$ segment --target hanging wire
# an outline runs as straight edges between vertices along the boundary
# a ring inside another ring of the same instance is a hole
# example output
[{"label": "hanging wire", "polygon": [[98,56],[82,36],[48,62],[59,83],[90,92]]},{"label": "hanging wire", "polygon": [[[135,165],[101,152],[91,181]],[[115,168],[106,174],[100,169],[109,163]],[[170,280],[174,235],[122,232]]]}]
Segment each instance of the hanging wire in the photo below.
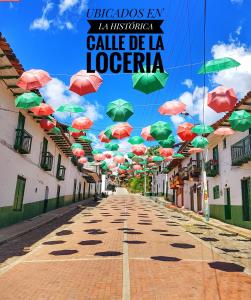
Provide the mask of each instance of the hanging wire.
[{"label": "hanging wire", "polygon": [[205,105],[206,87],[206,76],[205,72],[206,56],[206,20],[207,0],[204,0],[204,16],[203,33],[203,62],[204,66],[203,83],[203,113],[202,117],[203,121],[203,125],[205,125]]}]

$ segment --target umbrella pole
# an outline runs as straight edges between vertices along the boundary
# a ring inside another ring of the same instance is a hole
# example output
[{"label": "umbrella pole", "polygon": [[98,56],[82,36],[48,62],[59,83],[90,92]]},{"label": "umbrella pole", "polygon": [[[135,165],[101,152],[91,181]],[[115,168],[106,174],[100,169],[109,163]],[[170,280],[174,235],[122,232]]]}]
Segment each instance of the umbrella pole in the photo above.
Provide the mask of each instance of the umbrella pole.
[{"label": "umbrella pole", "polygon": [[209,203],[208,198],[207,178],[206,173],[205,166],[205,162],[207,159],[208,154],[208,150],[207,148],[206,153],[203,153],[202,158],[202,197],[203,203],[204,217],[206,222],[208,222],[210,217]]}]

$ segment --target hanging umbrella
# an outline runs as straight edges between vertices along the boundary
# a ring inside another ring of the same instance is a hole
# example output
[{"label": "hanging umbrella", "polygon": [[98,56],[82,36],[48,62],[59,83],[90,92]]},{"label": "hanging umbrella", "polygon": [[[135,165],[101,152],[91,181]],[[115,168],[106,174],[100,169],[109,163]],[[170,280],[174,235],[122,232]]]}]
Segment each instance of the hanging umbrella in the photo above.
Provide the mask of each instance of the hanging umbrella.
[{"label": "hanging umbrella", "polygon": [[127,152],[127,157],[131,159],[135,156],[135,154],[131,152],[129,152],[128,154]]},{"label": "hanging umbrella", "polygon": [[171,157],[174,159],[181,159],[185,158],[185,156],[179,153],[175,154]]},{"label": "hanging umbrella", "polygon": [[193,140],[196,136],[197,135],[190,130],[195,126],[193,124],[186,122],[184,123],[179,125],[177,131],[178,136],[180,137],[182,141],[189,141]]},{"label": "hanging umbrella", "polygon": [[250,128],[251,128],[251,114],[244,110],[240,110],[238,111],[234,111],[231,115],[229,119],[231,126],[234,130],[243,132]]},{"label": "hanging umbrella", "polygon": [[64,104],[60,106],[57,110],[58,112],[62,112],[77,113],[85,112],[85,109],[82,107],[76,104],[72,104],[68,103],[70,104]]},{"label": "hanging umbrella", "polygon": [[93,124],[92,120],[88,119],[90,118],[84,117],[81,117],[74,119],[72,123],[72,127],[79,130],[87,130],[91,128]]},{"label": "hanging umbrella", "polygon": [[85,154],[84,150],[79,148],[74,148],[72,151],[73,155],[79,157],[86,155]]},{"label": "hanging umbrella", "polygon": [[51,130],[55,127],[55,123],[54,123],[47,119],[41,119],[40,122],[40,126],[42,129],[50,131]]},{"label": "hanging umbrella", "polygon": [[171,156],[165,157],[165,161],[164,159],[165,162],[169,162],[173,160],[173,157]]},{"label": "hanging umbrella", "polygon": [[145,145],[141,144],[140,145],[136,145],[132,146],[131,151],[133,153],[138,156],[143,155],[146,153],[147,149],[147,147]]},{"label": "hanging umbrella", "polygon": [[78,159],[78,163],[83,164],[87,163],[88,159],[85,157],[83,156]]},{"label": "hanging umbrella", "polygon": [[159,140],[158,142],[162,147],[167,148],[172,148],[175,144],[175,138],[171,133],[168,138],[164,140]]},{"label": "hanging umbrella", "polygon": [[94,155],[103,153],[102,152],[102,151],[98,149],[96,149],[92,151],[93,156]]},{"label": "hanging umbrella", "polygon": [[70,135],[75,138],[80,138],[80,137],[85,135],[85,133],[81,131],[77,131],[79,132],[70,132]]},{"label": "hanging umbrella", "polygon": [[214,131],[214,134],[220,136],[225,136],[232,135],[236,132],[234,130],[228,127],[220,127]]},{"label": "hanging umbrella", "polygon": [[118,167],[122,170],[127,170],[129,168],[127,166],[122,164],[123,165],[121,165]]},{"label": "hanging umbrella", "polygon": [[50,131],[50,133],[53,133],[55,135],[61,135],[62,133],[60,129],[61,128],[55,127],[53,127]]},{"label": "hanging umbrella", "polygon": [[118,100],[110,102],[108,105],[106,113],[114,122],[124,122],[128,120],[133,114],[133,109],[132,104],[122,99],[118,99]]},{"label": "hanging umbrella", "polygon": [[32,69],[22,73],[16,84],[16,85],[25,90],[31,90],[38,89],[42,87],[48,83],[51,79],[50,75],[45,71],[44,70],[36,69]]},{"label": "hanging umbrella", "polygon": [[204,151],[202,148],[190,148],[188,151],[189,155],[190,154],[200,153]]},{"label": "hanging umbrella", "polygon": [[158,70],[157,69],[156,73],[142,73],[138,72],[133,74],[132,78],[133,84],[133,88],[142,92],[146,94],[148,94],[163,88],[165,87],[167,80],[169,75],[166,72],[162,73]]},{"label": "hanging umbrella", "polygon": [[192,127],[191,132],[199,135],[208,134],[212,133],[214,130],[211,126],[202,124],[200,125],[196,125]]},{"label": "hanging umbrella", "polygon": [[151,126],[146,126],[148,127],[143,128],[141,132],[141,136],[147,141],[154,141],[155,139],[151,136],[150,132],[151,128]]},{"label": "hanging umbrella", "polygon": [[111,151],[117,151],[119,149],[119,145],[116,143],[107,143],[105,146],[105,148]]},{"label": "hanging umbrella", "polygon": [[80,148],[78,149],[83,149],[83,145],[79,143],[73,143],[71,146],[72,151],[74,149]]},{"label": "hanging umbrella", "polygon": [[112,163],[111,163],[108,165],[109,169],[113,169],[116,168],[117,164],[114,162]]},{"label": "hanging umbrella", "polygon": [[78,138],[84,142],[88,143],[92,143],[92,140],[89,138],[85,136],[81,136]]},{"label": "hanging umbrella", "polygon": [[159,110],[158,110],[160,114],[165,115],[176,115],[182,113],[186,110],[186,106],[185,104],[181,102],[176,100],[171,100],[173,101],[169,101],[165,102],[162,106],[160,106]]},{"label": "hanging umbrella", "polygon": [[142,157],[138,156],[134,156],[132,159],[133,161],[139,163],[144,161],[144,159]]},{"label": "hanging umbrella", "polygon": [[101,153],[97,154],[94,155],[94,160],[97,161],[101,161],[105,159],[105,156]]},{"label": "hanging umbrella", "polygon": [[142,137],[138,136],[132,136],[134,137],[130,137],[128,140],[129,143],[133,145],[140,144],[141,144],[145,141],[144,140]]},{"label": "hanging umbrella", "polygon": [[228,69],[232,68],[237,67],[241,64],[232,58],[225,57],[223,58],[216,59],[208,61],[207,61],[205,65],[202,65],[202,66],[198,72],[198,74],[206,74],[210,73],[217,72]]},{"label": "hanging umbrella", "polygon": [[100,142],[109,143],[110,141],[106,135],[105,136],[104,131],[101,131],[99,135],[98,136],[98,137],[100,141]]},{"label": "hanging umbrella", "polygon": [[209,143],[207,139],[207,138],[200,136],[196,136],[192,141],[191,143],[193,147],[198,148],[205,148],[208,144]]},{"label": "hanging umbrella", "polygon": [[40,105],[35,107],[31,108],[31,111],[35,114],[33,115],[40,116],[48,116],[54,112],[54,109],[49,105],[45,103],[40,103]]},{"label": "hanging umbrella", "polygon": [[17,108],[28,109],[38,106],[39,106],[42,101],[42,98],[36,94],[32,92],[28,93],[24,93],[19,96],[15,99],[15,105]]},{"label": "hanging umbrella", "polygon": [[164,160],[165,159],[161,156],[153,156],[152,161],[155,162],[160,162]]},{"label": "hanging umbrella", "polygon": [[231,88],[227,88],[223,86],[220,86],[208,93],[208,103],[207,101],[208,106],[216,112],[219,113],[223,112],[232,111],[233,110],[238,99],[233,89]]},{"label": "hanging umbrella", "polygon": [[125,162],[125,158],[122,156],[116,156],[113,158],[114,162],[119,163],[120,163],[120,164]]},{"label": "hanging umbrella", "polygon": [[82,96],[89,93],[96,92],[99,88],[103,81],[103,80],[98,73],[98,72],[93,73],[89,73],[85,70],[82,70],[77,73],[71,77],[69,89],[73,92],[77,93],[78,95]]},{"label": "hanging umbrella", "polygon": [[173,154],[173,149],[171,148],[159,148],[159,154],[164,157],[172,156]]},{"label": "hanging umbrella", "polygon": [[107,151],[106,151],[102,154],[104,154],[105,158],[109,159],[113,157],[111,156],[113,156],[111,152]]},{"label": "hanging umbrella", "polygon": [[67,130],[71,132],[81,132],[81,130],[76,129],[71,126],[67,127]]},{"label": "hanging umbrella", "polygon": [[172,131],[171,132],[171,127],[167,122],[159,121],[155,123],[151,126],[150,132],[151,136],[157,140],[163,140],[167,139],[169,135],[170,135]]},{"label": "hanging umbrella", "polygon": [[112,135],[112,130],[114,125],[112,125],[108,127],[104,130],[104,133],[107,137],[110,141],[111,140],[118,139]]},{"label": "hanging umbrella", "polygon": [[134,165],[133,168],[135,170],[141,170],[142,168],[142,166],[140,165]]},{"label": "hanging umbrella", "polygon": [[122,139],[130,136],[132,130],[133,130],[132,126],[128,123],[120,123],[118,124],[113,126],[111,130],[112,130],[112,136],[118,139]]}]

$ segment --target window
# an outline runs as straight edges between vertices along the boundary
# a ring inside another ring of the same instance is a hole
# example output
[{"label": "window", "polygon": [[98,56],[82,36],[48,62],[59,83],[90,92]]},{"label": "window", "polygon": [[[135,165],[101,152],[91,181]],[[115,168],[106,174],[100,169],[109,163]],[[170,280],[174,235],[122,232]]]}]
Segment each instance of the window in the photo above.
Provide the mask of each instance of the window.
[{"label": "window", "polygon": [[17,211],[21,211],[23,206],[23,201],[25,188],[26,180],[24,177],[18,176],[17,179],[15,194],[13,208],[13,210]]},{"label": "window", "polygon": [[216,199],[220,198],[220,192],[219,185],[217,185],[213,187],[213,198]]},{"label": "window", "polygon": [[223,149],[226,149],[226,145],[227,147],[226,142],[226,138],[224,138],[223,141]]},{"label": "window", "polygon": [[62,155],[58,154],[57,168],[57,176],[58,178],[61,164],[61,156]]},{"label": "window", "polygon": [[218,161],[219,157],[218,149],[218,145],[214,147],[213,150],[213,159]]}]

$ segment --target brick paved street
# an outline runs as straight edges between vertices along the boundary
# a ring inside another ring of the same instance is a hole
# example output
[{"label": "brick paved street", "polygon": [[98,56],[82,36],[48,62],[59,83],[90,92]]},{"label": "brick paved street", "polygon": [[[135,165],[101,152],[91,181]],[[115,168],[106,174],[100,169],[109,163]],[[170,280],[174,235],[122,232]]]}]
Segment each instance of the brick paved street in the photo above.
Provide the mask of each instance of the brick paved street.
[{"label": "brick paved street", "polygon": [[231,235],[199,222],[192,221],[176,212],[166,209],[151,201],[138,196],[124,195],[112,195],[96,206],[85,208],[76,214],[72,213],[57,221],[0,246],[0,257],[2,265],[0,271],[0,299],[70,299],[133,299],[137,300],[144,299],[204,299],[208,300],[227,299],[250,299],[251,283],[250,269],[251,251],[251,242],[246,239]]}]

